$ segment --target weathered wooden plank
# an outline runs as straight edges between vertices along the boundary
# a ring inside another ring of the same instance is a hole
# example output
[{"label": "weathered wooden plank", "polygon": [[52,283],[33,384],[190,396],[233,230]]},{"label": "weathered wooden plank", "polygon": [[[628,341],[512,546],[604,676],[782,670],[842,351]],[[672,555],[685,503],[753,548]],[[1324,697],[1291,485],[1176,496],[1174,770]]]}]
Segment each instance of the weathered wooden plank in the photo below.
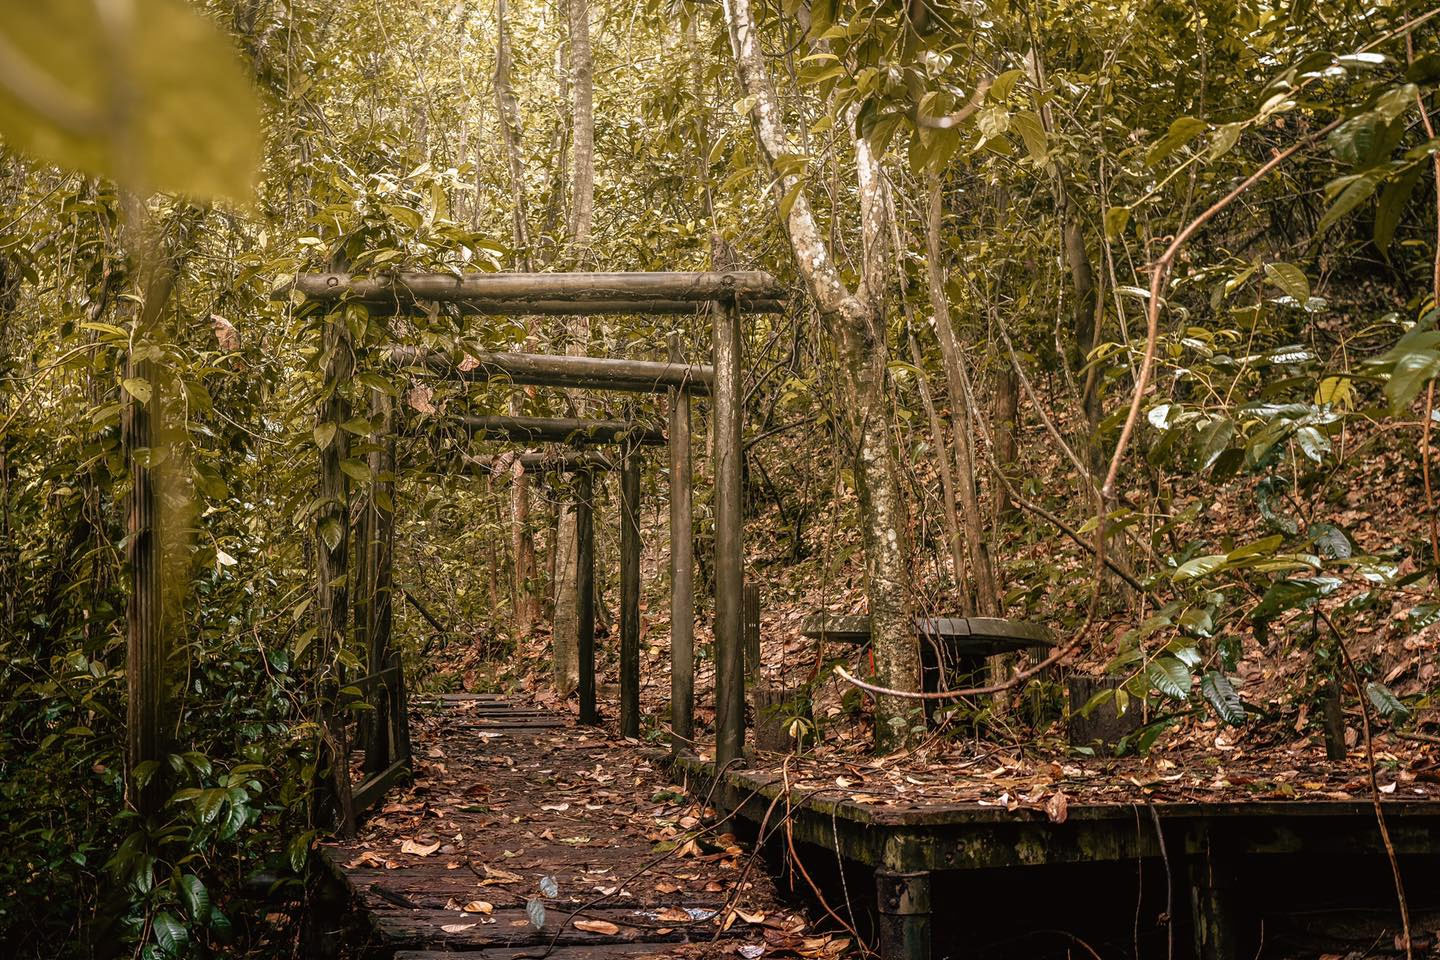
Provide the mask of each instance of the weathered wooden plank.
[{"label": "weathered wooden plank", "polygon": [[553,940],[559,945],[587,945],[632,943],[641,938],[648,942],[685,942],[691,929],[700,932],[708,939],[714,928],[708,924],[678,925],[661,925],[643,916],[643,911],[636,908],[589,908],[578,918],[610,922],[620,928],[617,934],[596,933],[578,929],[569,923],[562,927],[573,908],[562,904],[547,904],[544,927],[536,929],[530,922],[523,908],[496,907],[490,917],[450,910],[429,908],[404,909],[378,897],[366,896],[366,906],[374,928],[392,946],[428,946],[470,950],[492,947],[517,947],[549,944]]},{"label": "weathered wooden plank", "polygon": [[530,452],[517,455],[501,455],[468,459],[467,465],[484,473],[507,475],[517,461],[527,474],[572,473],[582,470],[612,470],[619,466],[614,458],[598,451],[577,451],[564,453]]},{"label": "weathered wooden plank", "polygon": [[663,431],[656,425],[617,420],[593,420],[566,418],[496,415],[463,415],[456,421],[472,433],[485,437],[527,442],[559,442],[577,445],[597,443],[601,444],[622,442],[647,445],[664,445],[665,439]]},{"label": "weathered wooden plank", "polygon": [[468,353],[461,357],[422,348],[395,346],[390,349],[391,361],[466,381],[502,380],[513,384],[657,393],[679,390],[685,393],[708,393],[713,383],[713,366],[677,362],[658,362],[614,358],[491,352]]},{"label": "weathered wooden plank", "polygon": [[[589,301],[557,300],[461,300],[446,302],[445,309],[466,316],[672,315],[699,313],[702,305],[689,300],[611,300]],[[363,305],[371,316],[428,316],[435,302],[400,294],[386,299],[371,299],[351,301]],[[790,306],[789,301],[767,298],[741,298],[738,302],[739,311],[746,314],[783,314]]]},{"label": "weathered wooden plank", "polygon": [[290,288],[320,300],[358,299],[385,300],[407,298],[416,300],[490,302],[522,302],[687,301],[693,303],[715,300],[752,299],[779,299],[786,296],[786,288],[767,273],[760,271],[672,272],[465,273],[461,274],[408,272],[362,278],[343,272],[300,274],[290,287],[276,292],[284,296]]},{"label": "weathered wooden plank", "polygon": [[[618,944],[589,944],[574,946],[557,947],[547,954],[547,960],[624,960],[633,957],[653,957],[674,955],[677,943],[634,942]],[[537,951],[532,947],[495,947],[466,952],[466,957],[476,960],[516,960],[521,957],[533,958]],[[451,950],[440,951],[422,950],[401,950],[394,953],[394,960],[457,960],[456,953]]]}]

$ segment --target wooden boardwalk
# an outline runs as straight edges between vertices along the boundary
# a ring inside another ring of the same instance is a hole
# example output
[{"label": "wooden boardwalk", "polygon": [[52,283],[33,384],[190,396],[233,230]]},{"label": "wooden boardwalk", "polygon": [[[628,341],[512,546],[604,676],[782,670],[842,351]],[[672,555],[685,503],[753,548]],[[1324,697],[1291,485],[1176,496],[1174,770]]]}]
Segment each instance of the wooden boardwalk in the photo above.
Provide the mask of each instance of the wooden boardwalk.
[{"label": "wooden boardwalk", "polygon": [[750,956],[801,937],[804,920],[779,905],[765,869],[737,845],[724,822],[707,831],[694,800],[672,787],[665,772],[652,767],[635,743],[529,706],[481,696],[450,697],[414,719],[417,770],[414,786],[395,790],[354,841],[325,846],[322,853],[360,922],[356,952],[363,956],[423,960],[458,951],[508,960],[524,956],[621,958],[634,956],[735,957],[742,946]]}]

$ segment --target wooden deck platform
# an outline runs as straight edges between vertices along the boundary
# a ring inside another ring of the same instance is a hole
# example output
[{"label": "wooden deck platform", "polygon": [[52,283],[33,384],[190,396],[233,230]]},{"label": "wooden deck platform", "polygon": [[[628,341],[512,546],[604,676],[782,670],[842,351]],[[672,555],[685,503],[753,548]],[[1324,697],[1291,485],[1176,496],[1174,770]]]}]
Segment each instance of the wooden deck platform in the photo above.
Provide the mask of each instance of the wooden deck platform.
[{"label": "wooden deck platform", "polygon": [[431,700],[414,719],[416,777],[409,789],[396,789],[353,841],[324,846],[320,853],[349,909],[351,949],[357,956],[423,960],[462,951],[476,957],[516,960],[523,956],[618,958],[646,956],[733,957],[740,946],[770,944],[803,931],[804,919],[779,905],[764,866],[752,866],[723,823],[708,830],[699,806],[670,785],[663,770],[653,767],[636,747],[601,728],[577,726],[566,716],[489,696],[453,695]]},{"label": "wooden deck platform", "polygon": [[[755,826],[779,807],[787,812],[790,838],[874,870],[882,957],[921,960],[931,957],[931,878],[995,877],[1010,869],[1164,860],[1166,872],[1174,864],[1184,908],[1187,893],[1197,958],[1227,960],[1252,955],[1245,926],[1258,904],[1245,901],[1244,883],[1270,855],[1303,855],[1343,873],[1342,864],[1375,866],[1380,893],[1388,891],[1388,860],[1370,800],[1305,800],[1187,803],[1071,803],[1058,819],[1039,809],[972,803],[879,805],[857,801],[841,786],[799,788],[778,769],[731,769],[716,783],[715,764],[689,755],[667,760],[657,751],[655,760],[669,764],[673,779]],[[1434,886],[1436,857],[1440,850],[1440,799],[1387,799],[1382,806],[1395,853],[1402,859],[1407,880]],[[984,915],[937,903],[933,907],[949,927],[972,931],[984,924]]]}]

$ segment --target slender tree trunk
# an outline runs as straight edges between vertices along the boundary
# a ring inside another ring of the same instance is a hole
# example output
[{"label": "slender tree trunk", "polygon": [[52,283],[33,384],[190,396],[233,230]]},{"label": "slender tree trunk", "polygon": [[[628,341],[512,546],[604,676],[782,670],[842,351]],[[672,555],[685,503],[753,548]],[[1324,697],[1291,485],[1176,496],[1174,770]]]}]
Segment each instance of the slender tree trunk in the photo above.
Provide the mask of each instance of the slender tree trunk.
[{"label": "slender tree trunk", "polygon": [[[793,197],[785,222],[798,268],[824,321],[837,337],[841,346],[856,449],[856,469],[862,511],[873,651],[882,685],[912,691],[919,686],[919,653],[914,628],[906,609],[907,571],[899,521],[900,496],[885,413],[886,344],[881,314],[874,300],[881,290],[881,279],[871,271],[882,261],[884,195],[876,160],[863,139],[855,141],[867,267],[858,295],[846,286],[802,187],[793,172],[777,169],[777,160],[791,152],[775,94],[760,49],[748,0],[725,0],[725,12],[742,92],[747,96],[757,140],[782,196]],[[910,741],[913,709],[903,698],[879,697],[876,706],[877,747],[885,748]]]},{"label": "slender tree trunk", "polygon": [[[587,267],[591,260],[589,249],[593,218],[594,167],[593,64],[590,42],[588,0],[568,0],[570,43],[570,78],[573,95],[572,128],[573,150],[572,205],[569,229],[574,263]],[[557,575],[553,646],[553,674],[556,692],[568,697],[578,682],[578,622],[575,615],[577,528],[574,509],[569,503],[561,505],[555,546]],[[566,353],[584,356],[589,341],[590,327],[589,317],[577,316],[569,320]],[[578,413],[584,410],[580,399],[573,396],[572,401]]]},{"label": "slender tree trunk", "polygon": [[[947,444],[941,421],[924,376],[920,375],[916,378],[937,458],[942,490],[943,510],[947,544],[949,548],[956,587],[963,593],[973,583],[966,575],[964,559],[964,545],[956,508],[957,498],[952,470],[947,453]],[[918,370],[923,371],[923,358],[913,330],[907,330],[907,338],[912,360]],[[973,596],[965,596],[965,603],[967,611],[973,602]]]},{"label": "slender tree trunk", "polygon": [[[997,465],[1013,483],[1016,479],[1012,472],[1018,457],[1017,434],[1018,402],[1018,379],[1007,361],[997,366],[993,399],[993,452]],[[1008,490],[1002,483],[994,487],[996,519],[1005,519],[1014,516],[1018,508],[1011,499]]]},{"label": "slender tree trunk", "polygon": [[[519,113],[510,82],[511,57],[508,30],[506,0],[497,0],[496,13],[497,41],[494,86],[500,128],[508,165],[513,213],[512,235],[520,268],[527,272],[533,270],[532,247],[529,228],[524,165],[520,145]],[[514,616],[517,636],[528,637],[538,616],[538,593],[535,578],[536,564],[530,520],[531,507],[530,478],[517,461],[512,474],[509,493],[515,603]],[[523,412],[523,393],[513,390],[510,399],[510,412],[517,415]],[[531,320],[526,319],[527,342],[532,339]]]},{"label": "slender tree trunk", "polygon": [[954,332],[945,284],[944,256],[941,241],[942,193],[938,177],[932,174],[926,230],[926,246],[929,290],[934,314],[934,324],[943,359],[952,414],[956,468],[955,480],[962,510],[962,524],[970,557],[978,613],[983,616],[997,616],[1000,611],[998,589],[984,527],[984,517],[979,502],[973,451],[973,398],[967,364]]}]

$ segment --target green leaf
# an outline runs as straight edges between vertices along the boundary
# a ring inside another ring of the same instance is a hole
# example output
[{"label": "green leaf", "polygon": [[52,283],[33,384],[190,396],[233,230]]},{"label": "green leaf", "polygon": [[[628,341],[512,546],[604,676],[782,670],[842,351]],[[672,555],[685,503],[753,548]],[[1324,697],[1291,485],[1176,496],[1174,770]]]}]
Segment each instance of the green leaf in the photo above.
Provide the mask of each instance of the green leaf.
[{"label": "green leaf", "polygon": [[121,385],[123,389],[143,405],[148,405],[152,396],[152,386],[147,380],[138,378],[124,378]]},{"label": "green leaf", "polygon": [[1367,697],[1380,715],[1385,718],[1395,721],[1402,721],[1410,718],[1412,712],[1410,708],[1397,698],[1393,692],[1385,685],[1371,680],[1366,684],[1365,689]]},{"label": "green leaf", "polygon": [[1011,129],[1019,133],[1030,155],[1039,160],[1045,159],[1048,152],[1048,141],[1041,118],[1032,111],[1018,111],[1011,116]]},{"label": "green leaf", "polygon": [[1146,157],[1146,164],[1153,167],[1157,165],[1172,153],[1209,128],[1207,121],[1183,115],[1172,122],[1166,134],[1151,147]]},{"label": "green leaf", "polygon": [[335,423],[331,422],[317,424],[313,430],[313,434],[317,447],[322,450],[328,448],[335,436],[337,431],[337,427]]},{"label": "green leaf", "polygon": [[1224,565],[1227,559],[1224,554],[1218,555],[1207,555],[1194,558],[1181,565],[1172,575],[1172,579],[1177,582],[1202,577],[1214,572]]},{"label": "green leaf", "polygon": [[156,942],[165,954],[172,957],[179,956],[188,940],[188,932],[185,926],[172,914],[167,911],[160,911],[153,917],[152,924]]},{"label": "green leaf", "polygon": [[1392,412],[1398,414],[1409,408],[1422,387],[1440,372],[1440,356],[1434,349],[1425,349],[1417,344],[1417,348],[1404,352],[1396,361],[1384,388],[1384,392]]},{"label": "green leaf", "polygon": [[1404,211],[1423,169],[1420,164],[1412,166],[1401,175],[1387,182],[1378,201],[1373,230],[1374,243],[1380,253],[1388,259],[1390,247]]},{"label": "green leaf", "polygon": [[339,547],[344,531],[340,521],[333,517],[326,517],[319,522],[318,533],[321,539],[329,550],[334,551]]},{"label": "green leaf", "polygon": [[343,473],[358,482],[369,482],[372,476],[372,472],[366,462],[357,458],[346,458],[341,461],[340,468]]},{"label": "green leaf", "polygon": [[1201,680],[1201,692],[1219,719],[1224,723],[1232,726],[1244,723],[1248,716],[1243,702],[1227,677],[1218,670],[1206,671]]},{"label": "green leaf", "polygon": [[1104,224],[1106,238],[1112,240],[1122,236],[1129,222],[1131,215],[1131,208],[1127,206],[1112,206],[1105,211]]},{"label": "green leaf", "polygon": [[1287,261],[1265,264],[1264,273],[1273,283],[1302,306],[1309,301],[1311,289],[1308,280],[1300,269]]},{"label": "green leaf", "polygon": [[362,436],[367,436],[372,433],[373,429],[369,419],[365,417],[355,417],[346,421],[341,425],[344,430],[350,433]]},{"label": "green leaf", "polygon": [[[1363,175],[1351,180],[1317,224],[1316,233],[1321,235],[1332,225],[1351,211],[1375,192],[1379,182],[1377,176]],[[1307,301],[1299,300],[1302,305]]]},{"label": "green leaf", "polygon": [[1172,656],[1158,656],[1146,665],[1146,675],[1153,687],[1166,695],[1176,699],[1185,699],[1189,696],[1193,680],[1190,670],[1183,662]]},{"label": "green leaf", "polygon": [[805,186],[805,180],[801,177],[797,177],[794,182],[788,189],[781,201],[779,208],[779,214],[782,221],[788,221],[790,212]]},{"label": "green leaf", "polygon": [[1208,159],[1212,161],[1220,158],[1230,151],[1238,141],[1243,129],[1243,123],[1234,122],[1223,125],[1216,130],[1212,139],[1208,155]]},{"label": "green leaf", "polygon": [[210,897],[204,884],[199,878],[191,874],[183,874],[179,881],[180,894],[189,914],[194,921],[203,924],[207,923],[210,916],[211,906]]},{"label": "green leaf", "polygon": [[1234,422],[1228,419],[1220,419],[1211,422],[1201,430],[1195,445],[1195,459],[1197,471],[1203,472],[1211,467],[1229,446],[1235,432]]},{"label": "green leaf", "polygon": [[230,41],[207,18],[183,0],[137,0],[98,7],[90,0],[0,1],[0,134],[11,146],[39,158],[116,181],[141,194],[164,190],[202,198],[246,199],[252,192],[262,149],[258,101],[249,76]]}]

